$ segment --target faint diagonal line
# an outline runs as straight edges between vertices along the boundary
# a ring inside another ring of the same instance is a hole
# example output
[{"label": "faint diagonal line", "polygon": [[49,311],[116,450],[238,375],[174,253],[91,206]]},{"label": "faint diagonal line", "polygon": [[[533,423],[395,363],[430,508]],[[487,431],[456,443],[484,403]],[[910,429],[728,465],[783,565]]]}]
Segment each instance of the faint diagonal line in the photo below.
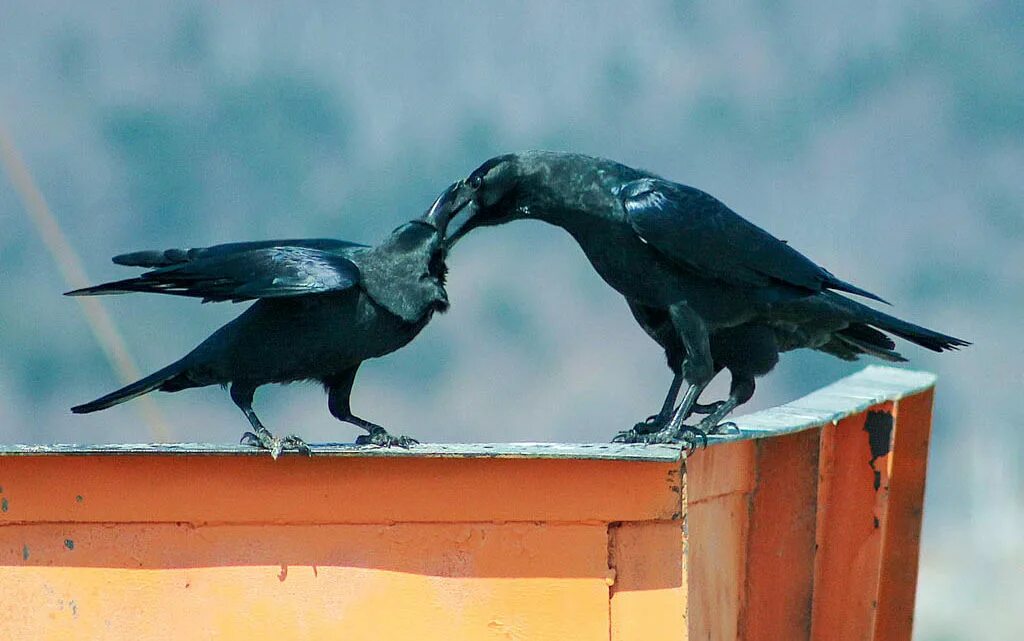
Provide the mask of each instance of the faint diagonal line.
[{"label": "faint diagonal line", "polygon": [[[0,159],[24,205],[26,211],[70,289],[86,288],[90,283],[80,260],[64,233],[4,126],[0,123]],[[90,328],[105,354],[110,365],[124,385],[141,378],[141,374],[132,357],[120,332],[100,301],[91,297],[76,297]],[[152,397],[144,396],[137,399],[135,404],[153,439],[159,441],[169,440],[170,430]]]}]

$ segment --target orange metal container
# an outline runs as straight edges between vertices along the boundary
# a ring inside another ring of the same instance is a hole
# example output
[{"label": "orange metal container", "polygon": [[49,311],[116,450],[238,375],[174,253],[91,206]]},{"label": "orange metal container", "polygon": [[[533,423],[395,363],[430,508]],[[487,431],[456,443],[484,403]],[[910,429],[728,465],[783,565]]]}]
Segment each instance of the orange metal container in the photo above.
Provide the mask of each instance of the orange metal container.
[{"label": "orange metal container", "polygon": [[286,456],[277,461],[242,448],[206,445],[72,446],[8,446],[0,454],[0,639],[438,639],[660,640],[665,639],[910,639],[933,377],[901,370],[870,368],[791,405],[740,418],[741,433],[723,438],[688,459],[669,446],[512,444],[420,446],[409,452],[346,446],[315,446],[313,458]]}]

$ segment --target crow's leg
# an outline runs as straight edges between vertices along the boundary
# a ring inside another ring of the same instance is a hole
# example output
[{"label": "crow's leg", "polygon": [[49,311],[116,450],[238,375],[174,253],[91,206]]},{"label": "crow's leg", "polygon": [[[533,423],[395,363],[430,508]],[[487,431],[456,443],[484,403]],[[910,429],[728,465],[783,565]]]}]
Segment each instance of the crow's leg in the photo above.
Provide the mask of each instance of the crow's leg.
[{"label": "crow's leg", "polygon": [[699,444],[706,444],[706,432],[701,428],[684,424],[685,419],[692,414],[700,395],[717,373],[710,351],[710,344],[707,329],[702,319],[685,304],[677,304],[669,308],[670,317],[686,349],[686,355],[681,368],[682,376],[689,384],[684,396],[668,424],[656,432],[650,433],[619,435],[614,440],[625,442],[664,443],[684,443],[689,450],[695,449]]},{"label": "crow's leg", "polygon": [[634,426],[632,430],[621,433],[618,438],[631,434],[650,433],[658,430],[665,426],[670,419],[675,408],[676,401],[683,382],[681,366],[686,354],[686,349],[673,324],[667,308],[651,307],[627,298],[628,305],[636,320],[648,335],[664,349],[667,363],[674,376],[660,411]]},{"label": "crow's leg", "polygon": [[369,434],[358,436],[355,442],[358,445],[376,445],[380,447],[390,447],[395,446],[406,448],[419,444],[419,441],[411,437],[404,435],[395,436],[389,433],[384,427],[353,415],[349,415],[347,422],[358,426],[366,430]]},{"label": "crow's leg", "polygon": [[241,438],[241,443],[269,450],[272,458],[276,459],[286,449],[294,449],[307,455],[311,454],[309,447],[302,439],[294,435],[290,435],[282,438],[276,437],[265,428],[256,415],[252,408],[252,403],[255,387],[251,385],[244,385],[236,382],[231,384],[230,393],[231,399],[243,412],[251,424],[253,431],[244,433]]},{"label": "crow's leg", "polygon": [[681,372],[674,374],[673,379],[660,411],[654,418],[656,422],[665,423],[672,415],[676,401],[684,379]]},{"label": "crow's leg", "polygon": [[643,436],[641,442],[652,443],[683,443],[691,453],[700,444],[707,445],[707,435],[738,429],[734,423],[729,422],[721,423],[722,419],[737,407],[750,400],[755,390],[754,378],[747,376],[737,377],[734,373],[729,399],[710,405],[715,409],[696,426],[685,425],[680,421],[676,429],[674,425],[679,416],[678,412],[669,426],[656,433]]},{"label": "crow's leg", "polygon": [[351,411],[350,402],[351,391],[359,365],[327,380],[324,383],[328,393],[328,404],[330,413],[337,419],[360,427],[369,433],[359,436],[354,443],[361,445],[371,444],[383,447],[397,446],[406,448],[419,443],[414,439],[404,435],[396,436],[392,435],[383,427],[354,415]]},{"label": "crow's leg", "polygon": [[[656,433],[665,428],[674,414],[676,400],[683,381],[681,373],[674,377],[670,389],[659,414],[648,417],[645,421],[637,423],[631,429],[620,432],[613,438],[613,442],[631,443],[644,442],[643,436]],[[725,402],[720,401],[707,405],[694,402],[691,408],[691,413],[710,414]]]},{"label": "crow's leg", "polygon": [[726,401],[715,401],[715,402],[708,404],[695,403],[691,410],[692,414],[698,414],[705,415],[713,413],[721,407]]},{"label": "crow's leg", "polygon": [[680,406],[676,411],[668,425],[655,432],[645,433],[639,433],[634,430],[621,433],[614,438],[612,442],[635,443],[682,443],[688,451],[693,451],[699,446],[707,444],[707,434],[703,429],[693,426],[685,425],[682,418],[684,407],[689,404],[691,406],[695,403],[694,399],[699,397],[705,386],[690,385]]},{"label": "crow's leg", "polygon": [[708,416],[699,423],[697,427],[709,434],[719,434],[729,431],[738,430],[737,424],[730,422],[718,422],[737,407],[749,401],[755,391],[755,380],[751,377],[737,377],[734,373],[729,399],[713,404],[717,406]]},{"label": "crow's leg", "polygon": [[682,374],[677,372],[673,379],[661,409],[657,415],[652,415],[645,420],[636,424],[629,430],[620,432],[613,438],[613,442],[635,442],[640,435],[657,432],[665,426],[672,416],[676,400],[683,381]]}]

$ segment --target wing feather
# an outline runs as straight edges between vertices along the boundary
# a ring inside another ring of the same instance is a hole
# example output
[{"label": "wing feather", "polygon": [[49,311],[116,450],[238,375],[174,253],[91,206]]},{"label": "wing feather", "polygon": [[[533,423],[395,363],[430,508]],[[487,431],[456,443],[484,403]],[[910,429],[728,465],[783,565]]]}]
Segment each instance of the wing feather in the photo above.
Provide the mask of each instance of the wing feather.
[{"label": "wing feather", "polygon": [[[189,250],[190,258],[157,267],[136,278],[122,280],[73,291],[68,295],[90,295],[141,292],[161,293],[200,298],[204,301],[228,301],[237,302],[256,299],[300,296],[348,289],[359,282],[358,267],[347,258],[337,253],[304,246],[279,246],[245,247],[240,243],[231,251],[212,251],[226,246]],[[152,258],[147,264],[158,264],[155,255],[147,257],[140,254],[131,255],[136,265]],[[167,260],[172,261],[178,255],[164,251]]]},{"label": "wing feather", "polygon": [[617,192],[631,225],[640,238],[674,262],[732,284],[750,286],[784,285],[814,293],[827,289],[838,289],[883,302],[880,297],[839,279],[779,239],[741,217],[715,198],[698,189],[656,178],[643,178],[627,183]]}]

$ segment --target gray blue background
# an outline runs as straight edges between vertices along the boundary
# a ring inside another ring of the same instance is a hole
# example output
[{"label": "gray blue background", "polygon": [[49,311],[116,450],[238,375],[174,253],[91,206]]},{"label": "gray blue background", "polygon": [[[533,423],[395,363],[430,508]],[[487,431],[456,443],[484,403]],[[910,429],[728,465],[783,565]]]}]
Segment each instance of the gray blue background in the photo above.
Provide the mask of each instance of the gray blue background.
[{"label": "gray blue background", "polygon": [[[526,148],[566,149],[607,156],[705,189],[840,275],[895,302],[898,315],[977,342],[967,351],[939,356],[905,344],[912,366],[940,373],[915,636],[923,640],[1010,638],[1023,632],[1024,425],[1024,340],[1024,5],[1018,2],[749,2],[704,4],[638,0],[628,3],[334,2],[39,2],[0,4],[0,117],[95,282],[126,276],[108,257],[123,251],[278,237],[327,236],[374,243],[401,222],[419,214],[443,187],[494,154]],[[601,282],[567,234],[528,220],[469,236],[450,260],[452,312],[435,320],[409,348],[363,367],[353,399],[357,412],[425,440],[603,440],[657,408],[670,378],[658,349],[636,326],[621,299]],[[151,438],[134,403],[80,418],[66,408],[119,386],[60,274],[5,175],[0,186],[0,442],[146,441]],[[182,354],[242,308],[142,296],[104,299],[142,370],[151,371]],[[156,398],[176,440],[236,441],[246,422],[221,390],[211,388]],[[262,390],[255,405],[270,426],[318,440],[351,440],[357,432],[330,419],[321,391],[309,385]],[[814,354],[790,354],[760,386],[750,410],[790,400],[861,367]]]}]

